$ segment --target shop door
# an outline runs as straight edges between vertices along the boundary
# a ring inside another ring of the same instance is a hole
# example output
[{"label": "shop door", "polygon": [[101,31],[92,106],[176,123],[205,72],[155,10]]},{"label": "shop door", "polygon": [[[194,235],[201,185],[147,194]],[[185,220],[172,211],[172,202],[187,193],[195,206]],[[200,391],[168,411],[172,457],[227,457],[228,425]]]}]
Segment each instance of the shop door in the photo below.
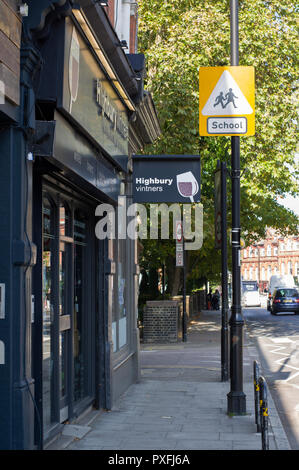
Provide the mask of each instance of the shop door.
[{"label": "shop door", "polygon": [[92,233],[88,222],[90,211],[88,207],[65,198],[60,194],[44,190],[43,195],[43,247],[42,266],[43,304],[43,363],[42,372],[43,413],[44,433],[46,437],[59,424],[70,418],[75,408],[82,406],[83,402],[92,401],[94,392],[94,370],[93,366],[94,354],[94,298],[92,286],[95,276],[95,271],[92,259]]},{"label": "shop door", "polygon": [[59,413],[60,423],[69,418],[69,404],[71,365],[71,319],[73,304],[73,270],[72,255],[73,247],[72,228],[71,213],[67,205],[62,202],[59,208],[59,323],[59,355],[58,359],[59,369]]}]

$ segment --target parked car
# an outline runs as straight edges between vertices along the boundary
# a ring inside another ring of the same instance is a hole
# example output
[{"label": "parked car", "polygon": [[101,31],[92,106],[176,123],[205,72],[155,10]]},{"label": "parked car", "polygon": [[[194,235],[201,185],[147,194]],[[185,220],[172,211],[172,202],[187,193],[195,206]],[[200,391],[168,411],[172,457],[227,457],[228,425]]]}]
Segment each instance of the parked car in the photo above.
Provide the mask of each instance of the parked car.
[{"label": "parked car", "polygon": [[271,314],[283,313],[287,313],[292,312],[295,314],[299,314],[299,290],[296,288],[279,287],[274,290],[273,296],[271,299],[270,310]]},{"label": "parked car", "polygon": [[285,275],[275,274],[277,275],[272,275],[270,278],[268,290],[267,306],[267,310],[270,311],[271,301],[273,294],[275,289],[279,287],[292,288],[296,288],[295,284],[294,279],[292,275]]}]

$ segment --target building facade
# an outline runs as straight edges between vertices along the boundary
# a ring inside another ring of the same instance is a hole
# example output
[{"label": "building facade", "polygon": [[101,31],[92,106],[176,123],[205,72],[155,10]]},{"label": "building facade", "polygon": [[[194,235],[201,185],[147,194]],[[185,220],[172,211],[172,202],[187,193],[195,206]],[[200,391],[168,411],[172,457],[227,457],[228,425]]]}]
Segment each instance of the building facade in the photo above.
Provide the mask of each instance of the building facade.
[{"label": "building facade", "polygon": [[272,229],[268,229],[266,238],[242,250],[242,262],[241,269],[242,279],[247,280],[255,280],[259,283],[261,291],[267,288],[271,276],[275,274],[292,274],[297,282],[299,278],[299,236],[284,237],[279,235]]},{"label": "building facade", "polygon": [[[1,220],[0,275],[1,293],[0,338],[0,449],[41,449],[61,431],[65,422],[70,422],[90,407],[110,409],[115,401],[139,376],[139,335],[137,323],[138,265],[136,241],[126,238],[107,239],[98,235],[97,226],[104,216],[103,203],[115,207],[116,226],[126,227],[126,218],[118,220],[120,202],[131,203],[132,155],[159,137],[160,129],[152,97],[143,87],[145,68],[144,57],[136,52],[136,45],[125,54],[112,17],[116,14],[112,1],[106,6],[95,0],[53,0],[27,1],[28,11],[19,13],[20,2],[5,0],[5,14],[17,24],[19,33],[13,40],[16,62],[2,65],[12,69],[17,85],[14,98],[8,94],[0,108],[1,115],[0,154],[1,196]],[[123,27],[129,37],[133,21],[129,19]],[[6,41],[13,41],[9,27],[3,32]],[[118,24],[122,23],[122,13],[118,11]]]}]

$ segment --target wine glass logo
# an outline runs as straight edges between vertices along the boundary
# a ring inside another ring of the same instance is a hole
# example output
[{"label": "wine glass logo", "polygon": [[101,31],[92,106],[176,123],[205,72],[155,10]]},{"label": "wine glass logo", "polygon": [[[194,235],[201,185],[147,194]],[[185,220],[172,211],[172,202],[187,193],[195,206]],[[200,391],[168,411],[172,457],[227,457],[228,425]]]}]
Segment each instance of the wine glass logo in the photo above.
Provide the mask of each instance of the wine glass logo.
[{"label": "wine glass logo", "polygon": [[75,28],[73,28],[71,43],[70,47],[69,68],[69,82],[70,96],[71,94],[70,101],[70,105],[69,112],[72,113],[72,104],[76,101],[78,92],[79,80],[79,67],[80,47],[78,37]]},{"label": "wine glass logo", "polygon": [[199,187],[198,183],[196,179],[191,171],[189,171],[184,173],[177,175],[177,186],[179,194],[184,197],[190,197],[190,201],[194,203],[194,195],[196,195],[199,189]]}]

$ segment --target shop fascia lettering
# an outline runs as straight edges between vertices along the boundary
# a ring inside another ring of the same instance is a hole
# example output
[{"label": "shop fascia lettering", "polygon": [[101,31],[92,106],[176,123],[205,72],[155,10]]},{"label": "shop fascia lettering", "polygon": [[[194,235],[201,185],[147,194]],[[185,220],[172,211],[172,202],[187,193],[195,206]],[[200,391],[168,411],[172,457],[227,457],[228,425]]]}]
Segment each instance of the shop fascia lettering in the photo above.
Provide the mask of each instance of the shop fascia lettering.
[{"label": "shop fascia lettering", "polygon": [[128,128],[120,113],[116,110],[103,86],[102,79],[96,78],[96,103],[100,106],[102,116],[106,115],[107,118],[112,122],[114,130],[118,131],[121,136],[125,139],[129,138],[128,137]]}]

